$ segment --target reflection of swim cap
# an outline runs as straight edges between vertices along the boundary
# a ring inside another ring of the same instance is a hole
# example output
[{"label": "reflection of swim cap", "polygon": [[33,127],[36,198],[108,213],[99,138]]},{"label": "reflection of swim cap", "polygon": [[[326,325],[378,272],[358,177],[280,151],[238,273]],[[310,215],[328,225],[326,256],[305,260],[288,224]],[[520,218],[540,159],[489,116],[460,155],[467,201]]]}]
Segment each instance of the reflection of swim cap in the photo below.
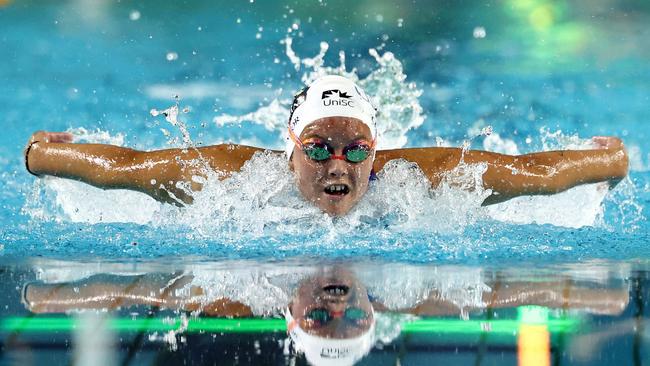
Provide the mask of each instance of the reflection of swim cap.
[{"label": "reflection of swim cap", "polygon": [[316,366],[325,365],[352,365],[366,355],[370,350],[374,343],[374,332],[375,324],[373,312],[373,321],[371,326],[363,335],[353,338],[346,338],[342,339],[326,338],[310,334],[301,329],[298,324],[293,318],[288,308],[285,312],[285,316],[288,332],[294,344],[297,351],[304,352],[306,358],[309,363]]},{"label": "reflection of swim cap", "polygon": [[[315,80],[312,84],[295,95],[289,120],[289,129],[293,131],[295,135],[299,136],[307,125],[318,119],[328,117],[347,117],[359,119],[369,127],[373,138],[376,138],[377,132],[375,119],[376,111],[370,100],[362,89],[352,81],[342,76],[328,75]],[[286,143],[286,154],[289,159],[293,153],[294,142],[288,137]]]}]

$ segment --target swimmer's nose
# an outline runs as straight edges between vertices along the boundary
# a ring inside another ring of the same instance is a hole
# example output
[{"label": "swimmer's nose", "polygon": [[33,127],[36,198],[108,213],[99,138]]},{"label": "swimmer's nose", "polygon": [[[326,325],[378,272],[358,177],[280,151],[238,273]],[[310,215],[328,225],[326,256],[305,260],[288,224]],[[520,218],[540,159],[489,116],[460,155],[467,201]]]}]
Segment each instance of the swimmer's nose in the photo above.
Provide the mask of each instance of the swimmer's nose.
[{"label": "swimmer's nose", "polygon": [[347,304],[348,303],[338,301],[334,301],[327,304],[327,308],[333,318],[341,318],[343,315],[345,311]]},{"label": "swimmer's nose", "polygon": [[332,177],[341,177],[347,175],[347,162],[344,160],[334,159],[330,159],[328,162],[327,171],[329,176]]}]

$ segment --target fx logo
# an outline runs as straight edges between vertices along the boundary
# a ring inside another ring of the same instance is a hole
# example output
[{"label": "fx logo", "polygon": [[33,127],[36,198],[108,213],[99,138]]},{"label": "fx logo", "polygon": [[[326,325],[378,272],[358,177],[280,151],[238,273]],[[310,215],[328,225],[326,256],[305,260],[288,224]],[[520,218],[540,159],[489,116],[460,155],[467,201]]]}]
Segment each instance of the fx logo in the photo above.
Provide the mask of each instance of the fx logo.
[{"label": "fx logo", "polygon": [[322,93],[322,99],[336,97],[344,99],[349,99],[352,97],[345,92],[341,92],[341,91],[337,89],[333,90],[327,90]]}]

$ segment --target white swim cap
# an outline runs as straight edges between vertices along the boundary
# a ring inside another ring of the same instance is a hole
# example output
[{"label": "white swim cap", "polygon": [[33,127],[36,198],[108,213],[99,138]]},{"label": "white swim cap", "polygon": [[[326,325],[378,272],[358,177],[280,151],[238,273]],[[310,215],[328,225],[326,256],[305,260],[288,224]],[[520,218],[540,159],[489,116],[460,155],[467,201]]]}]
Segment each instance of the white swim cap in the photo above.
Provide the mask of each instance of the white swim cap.
[{"label": "white swim cap", "polygon": [[285,317],[287,324],[287,329],[297,351],[304,352],[306,358],[309,363],[316,366],[325,365],[339,366],[344,365],[352,365],[361,359],[369,352],[373,345],[375,340],[374,333],[375,324],[373,311],[373,321],[370,328],[361,335],[357,337],[340,339],[326,338],[310,334],[306,332],[299,327],[298,322],[293,319],[289,309],[285,309]]},{"label": "white swim cap", "polygon": [[[364,91],[352,81],[342,76],[334,75],[328,75],[318,79],[294,96],[288,127],[298,138],[306,126],[316,120],[327,117],[346,117],[355,118],[361,121],[369,127],[374,140],[377,136],[376,119],[376,109]],[[291,138],[287,136],[286,143],[286,150],[287,159],[291,157],[295,144]]]}]

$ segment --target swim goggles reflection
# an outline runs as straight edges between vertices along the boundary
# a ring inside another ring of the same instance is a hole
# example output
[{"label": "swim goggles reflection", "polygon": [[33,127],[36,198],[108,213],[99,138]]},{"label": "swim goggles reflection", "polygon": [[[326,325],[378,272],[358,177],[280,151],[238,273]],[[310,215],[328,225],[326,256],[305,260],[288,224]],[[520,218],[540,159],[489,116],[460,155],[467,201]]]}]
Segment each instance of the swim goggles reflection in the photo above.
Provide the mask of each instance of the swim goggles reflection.
[{"label": "swim goggles reflection", "polygon": [[365,320],[369,318],[369,314],[363,310],[359,308],[353,307],[348,307],[344,312],[340,313],[335,313],[331,312],[324,308],[317,308],[310,311],[305,315],[305,319],[309,320],[314,322],[316,326],[323,326],[330,322],[333,318],[342,318],[347,321],[353,323],[357,323],[361,321]]},{"label": "swim goggles reflection", "polygon": [[330,159],[343,160],[353,163],[359,163],[364,161],[370,156],[371,152],[375,145],[375,141],[374,139],[370,145],[364,142],[354,142],[346,146],[343,150],[343,155],[338,155],[334,154],[334,149],[331,145],[316,139],[310,139],[304,142],[300,141],[295,135],[291,129],[289,129],[289,133],[290,137],[299,148],[312,160],[320,162]]}]

